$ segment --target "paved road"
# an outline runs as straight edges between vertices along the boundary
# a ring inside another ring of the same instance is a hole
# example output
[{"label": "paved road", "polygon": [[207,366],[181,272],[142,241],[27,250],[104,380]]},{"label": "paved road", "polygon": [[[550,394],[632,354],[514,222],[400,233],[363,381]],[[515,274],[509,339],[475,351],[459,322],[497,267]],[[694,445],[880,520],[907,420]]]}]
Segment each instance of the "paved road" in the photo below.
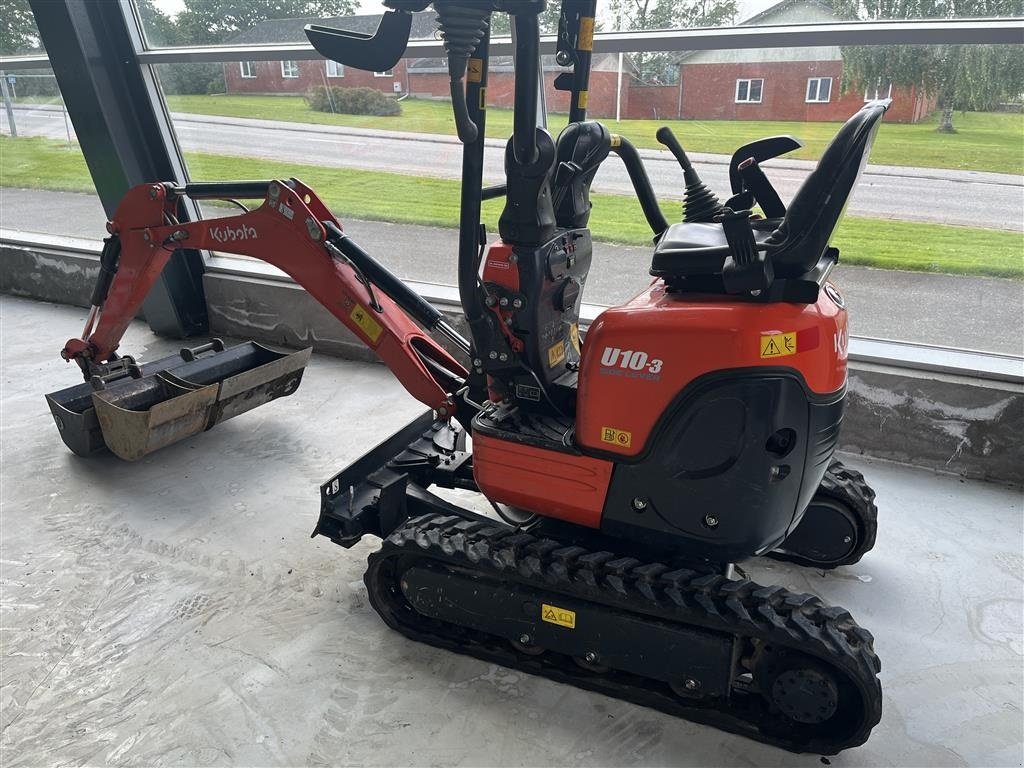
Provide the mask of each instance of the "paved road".
[{"label": "paved road", "polygon": [[[459,178],[461,163],[461,147],[453,137],[346,128],[239,118],[174,114],[175,126],[183,149],[331,167],[352,167],[435,177]],[[849,210],[856,215],[1024,231],[1024,181],[1017,175],[879,166],[868,166],[851,201]],[[662,201],[682,198],[682,174],[668,152],[642,151],[653,186]],[[58,109],[18,107],[16,117],[19,133],[62,139],[67,135],[63,113]],[[785,200],[791,199],[814,163],[782,160],[769,164],[771,177]],[[728,189],[727,158],[717,155],[694,155],[694,161],[708,186],[724,195]],[[611,158],[600,171],[594,186],[595,191],[622,194],[633,194],[623,165]],[[487,142],[485,176],[487,183],[502,182],[503,143],[495,140]],[[6,129],[6,115],[0,109],[0,125]]]},{"label": "paved road", "polygon": [[[1024,353],[1024,284],[1020,281],[870,269],[840,264],[833,279],[842,289],[850,306],[852,330],[856,335],[1020,355]],[[455,284],[456,231],[433,227],[346,220],[345,231],[403,278],[432,283]],[[105,235],[103,211],[96,197],[84,194],[0,188],[0,228],[45,232],[49,234],[100,239]],[[590,303],[613,304],[624,300],[646,286],[651,253],[649,249],[597,243],[594,264],[584,298]],[[227,214],[230,210],[207,207],[208,214]]]}]

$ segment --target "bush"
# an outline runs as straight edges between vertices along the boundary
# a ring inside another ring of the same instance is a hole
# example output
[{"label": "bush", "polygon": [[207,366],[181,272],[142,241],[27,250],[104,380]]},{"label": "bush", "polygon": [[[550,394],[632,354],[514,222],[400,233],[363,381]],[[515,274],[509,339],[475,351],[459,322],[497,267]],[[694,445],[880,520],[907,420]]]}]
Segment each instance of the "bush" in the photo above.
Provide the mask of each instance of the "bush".
[{"label": "bush", "polygon": [[360,115],[393,116],[401,114],[401,106],[396,100],[377,90],[366,87],[349,88],[317,86],[309,90],[305,96],[306,103],[315,111]]}]

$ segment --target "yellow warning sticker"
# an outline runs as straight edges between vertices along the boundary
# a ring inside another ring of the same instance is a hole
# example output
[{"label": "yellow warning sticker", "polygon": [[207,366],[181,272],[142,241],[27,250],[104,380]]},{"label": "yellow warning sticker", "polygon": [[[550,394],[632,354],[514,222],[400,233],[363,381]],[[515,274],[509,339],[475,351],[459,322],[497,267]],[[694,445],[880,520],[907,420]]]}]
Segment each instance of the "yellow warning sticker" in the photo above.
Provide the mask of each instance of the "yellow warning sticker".
[{"label": "yellow warning sticker", "polygon": [[576,352],[580,353],[579,327],[577,323],[573,323],[570,328],[570,340]]},{"label": "yellow warning sticker", "polygon": [[615,445],[619,447],[627,448],[631,446],[631,432],[616,429],[608,427],[601,427],[601,441]]},{"label": "yellow warning sticker", "polygon": [[468,63],[467,72],[467,78],[468,82],[478,83],[482,81],[483,67],[483,63],[482,59],[476,58],[471,58]]},{"label": "yellow warning sticker", "polygon": [[610,146],[614,148],[621,146],[621,136],[617,134],[610,134]]},{"label": "yellow warning sticker", "polygon": [[482,112],[486,110],[486,94],[487,88],[481,86],[480,91],[479,104],[479,108]]},{"label": "yellow warning sticker", "polygon": [[574,630],[576,622],[576,613],[571,610],[543,603],[542,606],[542,617],[543,621]]},{"label": "yellow warning sticker", "polygon": [[588,91],[584,90],[585,91],[580,91],[578,98],[578,109],[586,109],[588,105]]},{"label": "yellow warning sticker", "polygon": [[789,332],[787,333],[778,333],[765,335],[761,335],[760,340],[760,356],[762,359],[767,358],[774,358],[792,355],[797,352],[797,336],[796,332]]},{"label": "yellow warning sticker", "polygon": [[366,308],[357,303],[349,316],[370,340],[374,344],[378,341],[383,329],[381,325],[374,319],[370,311]]},{"label": "yellow warning sticker", "polygon": [[595,22],[594,17],[584,17],[580,17],[580,27],[578,45],[578,50],[583,51],[593,51],[593,46]]},{"label": "yellow warning sticker", "polygon": [[565,360],[565,346],[564,341],[560,341],[548,349],[549,368],[552,368],[559,364]]}]

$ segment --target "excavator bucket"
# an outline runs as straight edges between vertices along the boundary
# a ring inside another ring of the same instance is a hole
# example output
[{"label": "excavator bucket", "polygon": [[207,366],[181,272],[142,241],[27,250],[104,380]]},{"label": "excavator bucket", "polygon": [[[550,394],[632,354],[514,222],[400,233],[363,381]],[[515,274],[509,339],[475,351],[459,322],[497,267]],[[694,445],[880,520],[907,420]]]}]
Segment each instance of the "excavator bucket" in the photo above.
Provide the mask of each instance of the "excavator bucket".
[{"label": "excavator bucket", "polygon": [[65,444],[78,455],[88,455],[107,448],[122,459],[135,461],[161,448],[197,434],[219,423],[279,397],[291,395],[298,387],[312,350],[307,349],[292,353],[277,352],[252,341],[226,349],[218,339],[194,349],[182,349],[178,355],[167,357],[147,365],[127,365],[116,376],[94,377],[90,382],[49,394],[46,398]]}]

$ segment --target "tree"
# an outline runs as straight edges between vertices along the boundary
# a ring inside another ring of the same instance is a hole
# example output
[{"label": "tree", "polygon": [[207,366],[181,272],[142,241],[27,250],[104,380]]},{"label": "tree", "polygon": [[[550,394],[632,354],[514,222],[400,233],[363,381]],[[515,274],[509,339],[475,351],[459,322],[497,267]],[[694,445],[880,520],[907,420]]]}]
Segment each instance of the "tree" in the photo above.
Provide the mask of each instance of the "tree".
[{"label": "tree", "polygon": [[252,27],[262,21],[270,19],[341,16],[355,14],[358,10],[359,0],[183,0],[184,9],[176,16],[177,26],[186,44],[199,45],[220,43],[235,33]]},{"label": "tree", "polygon": [[[733,23],[737,14],[737,0],[610,0],[610,16],[615,19],[617,30],[646,30],[720,26]],[[638,53],[633,56],[641,81],[657,83],[676,82],[679,74],[675,56],[668,53]]]},{"label": "tree", "polygon": [[[561,0],[548,0],[545,10],[539,14],[538,19],[541,34],[557,34],[561,9]],[[491,37],[510,35],[510,17],[507,13],[495,12],[491,18]]]},{"label": "tree", "polygon": [[40,42],[33,15],[27,0],[5,0],[0,6],[0,54],[7,55],[21,54],[39,50]]},{"label": "tree", "polygon": [[[955,110],[989,110],[1005,99],[1019,97],[1024,79],[1024,60],[1018,46],[966,45],[847,46],[842,49],[844,64],[844,88],[871,89],[890,83],[907,88],[913,87],[935,98],[941,114],[937,131],[954,134],[953,118]],[[1024,12],[1024,0],[836,0],[835,10],[845,18],[869,20],[1019,16]]]}]

